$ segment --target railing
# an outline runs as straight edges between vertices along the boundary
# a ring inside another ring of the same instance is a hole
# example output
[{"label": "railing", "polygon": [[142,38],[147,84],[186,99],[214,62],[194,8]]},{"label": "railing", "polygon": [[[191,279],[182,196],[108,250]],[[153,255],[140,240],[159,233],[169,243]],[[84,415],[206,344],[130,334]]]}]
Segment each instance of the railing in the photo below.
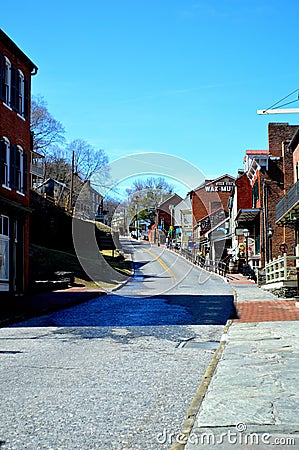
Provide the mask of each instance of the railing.
[{"label": "railing", "polygon": [[204,257],[199,255],[195,257],[192,253],[184,249],[180,249],[179,253],[194,264],[198,265],[208,271],[220,274],[220,275],[225,276],[227,271],[227,265],[225,262],[221,261],[217,261],[209,259],[207,259]]},{"label": "railing", "polygon": [[283,198],[277,203],[276,208],[276,221],[280,220],[299,200],[299,179],[291,188]]},{"label": "railing", "polygon": [[37,163],[31,163],[30,166],[30,173],[34,175],[38,176],[42,178],[44,176],[45,170],[45,166],[44,162],[39,162]]},{"label": "railing", "polygon": [[265,265],[266,284],[278,282],[297,282],[297,270],[299,270],[294,263],[299,260],[299,257],[293,256],[288,256],[285,254],[281,257],[273,260]]}]

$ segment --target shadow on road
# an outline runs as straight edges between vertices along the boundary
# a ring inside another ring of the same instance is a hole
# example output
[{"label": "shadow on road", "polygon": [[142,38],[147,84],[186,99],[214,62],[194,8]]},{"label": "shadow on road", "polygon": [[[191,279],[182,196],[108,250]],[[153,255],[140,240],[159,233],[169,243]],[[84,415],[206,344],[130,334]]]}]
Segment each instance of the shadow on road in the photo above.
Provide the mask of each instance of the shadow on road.
[{"label": "shadow on road", "polygon": [[[206,296],[194,295],[166,295],[142,298],[136,298],[124,297],[113,294],[103,295],[97,298],[59,311],[53,312],[42,318],[37,318],[26,322],[16,323],[15,326],[48,326],[71,327],[92,327],[145,326],[188,325],[225,325],[228,319],[236,317],[236,313],[233,301],[233,296],[229,295]],[[56,308],[59,302],[57,297],[56,302]]]}]

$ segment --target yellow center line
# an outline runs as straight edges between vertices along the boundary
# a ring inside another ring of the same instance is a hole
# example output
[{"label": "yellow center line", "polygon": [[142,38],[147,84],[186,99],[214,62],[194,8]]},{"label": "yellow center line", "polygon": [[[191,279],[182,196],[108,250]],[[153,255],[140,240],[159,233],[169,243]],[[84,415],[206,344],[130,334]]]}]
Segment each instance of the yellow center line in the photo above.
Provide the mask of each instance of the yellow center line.
[{"label": "yellow center line", "polygon": [[149,250],[148,249],[144,249],[145,251],[155,258],[155,259],[169,274],[172,279],[173,282],[176,282],[177,280],[177,279],[174,273],[166,264],[162,259]]}]

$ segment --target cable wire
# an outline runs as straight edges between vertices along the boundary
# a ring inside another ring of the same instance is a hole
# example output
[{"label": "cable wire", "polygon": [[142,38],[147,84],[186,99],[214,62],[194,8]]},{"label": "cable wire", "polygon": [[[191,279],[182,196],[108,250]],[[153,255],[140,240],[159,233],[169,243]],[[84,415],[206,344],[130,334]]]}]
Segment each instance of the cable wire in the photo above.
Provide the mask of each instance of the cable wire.
[{"label": "cable wire", "polygon": [[270,106],[266,109],[263,111],[269,111],[267,110],[272,109],[281,102],[289,97],[294,94],[294,93],[299,91],[299,88],[296,89],[286,96],[278,101],[272,105]]},{"label": "cable wire", "polygon": [[298,100],[297,98],[296,100],[294,100],[290,102],[288,102],[279,106],[280,107],[272,108],[274,109],[278,109],[291,104],[299,101]]}]

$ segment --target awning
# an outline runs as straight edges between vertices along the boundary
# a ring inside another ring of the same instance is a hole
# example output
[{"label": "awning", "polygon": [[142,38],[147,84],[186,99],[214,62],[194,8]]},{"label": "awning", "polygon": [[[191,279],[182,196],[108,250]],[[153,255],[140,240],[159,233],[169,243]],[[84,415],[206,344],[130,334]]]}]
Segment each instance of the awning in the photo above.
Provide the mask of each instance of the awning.
[{"label": "awning", "polygon": [[208,237],[210,233],[211,233],[219,228],[222,229],[219,231],[223,231],[223,229],[222,225],[224,225],[224,223],[228,221],[228,218],[226,218],[220,222],[212,228],[207,231],[203,236]]},{"label": "awning", "polygon": [[236,221],[239,222],[250,222],[254,221],[256,217],[260,214],[260,208],[252,208],[250,209],[239,209],[238,213],[236,217]]}]

